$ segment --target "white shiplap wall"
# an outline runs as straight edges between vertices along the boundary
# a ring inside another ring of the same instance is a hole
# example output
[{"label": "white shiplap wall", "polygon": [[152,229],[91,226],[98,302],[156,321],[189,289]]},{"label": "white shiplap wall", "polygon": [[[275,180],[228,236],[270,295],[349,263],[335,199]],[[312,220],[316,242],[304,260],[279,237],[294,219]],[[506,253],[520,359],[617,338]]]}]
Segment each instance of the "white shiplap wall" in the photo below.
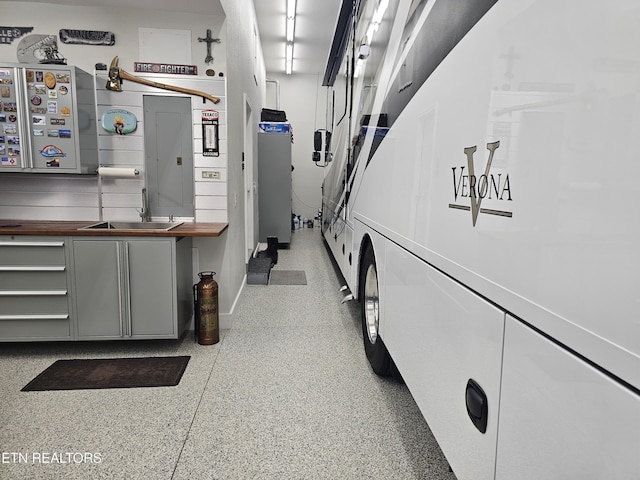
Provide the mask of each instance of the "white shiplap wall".
[{"label": "white shiplap wall", "polygon": [[[184,94],[142,85],[129,81],[123,82],[123,92],[113,92],[106,89],[106,72],[96,72],[96,97],[99,161],[101,166],[130,167],[140,170],[140,177],[132,179],[99,178],[95,175],[21,174],[0,174],[0,219],[37,220],[99,220],[101,211],[103,220],[140,220],[139,212],[142,206],[142,189],[145,185],[144,174],[145,165],[143,110],[143,95],[148,94],[174,96],[186,96]],[[226,79],[171,75],[144,76],[153,81],[175,85],[206,92],[221,98],[220,103],[203,102],[201,97],[191,96],[192,102],[195,196],[195,222],[228,222],[227,204],[228,152],[226,101]],[[99,125],[102,112],[112,108],[121,108],[134,112],[139,122],[137,130],[127,135],[118,135],[106,132]],[[219,119],[220,157],[205,157],[202,153],[202,136],[201,111],[215,109],[220,113]],[[214,170],[220,173],[219,179],[202,179],[202,170]]]},{"label": "white shiplap wall", "polygon": [[86,176],[51,174],[31,174],[11,173],[0,175],[0,219],[10,220],[97,220],[99,215],[96,175]]},{"label": "white shiplap wall", "polygon": [[[195,222],[227,222],[227,160],[226,83],[225,79],[176,75],[138,75],[149,80],[161,83],[170,84],[205,92],[221,98],[220,103],[214,104],[207,100],[205,104],[200,96],[191,96],[192,100],[193,139],[195,192]],[[111,134],[98,127],[98,142],[100,165],[106,167],[122,167],[135,168],[140,171],[139,177],[134,179],[100,178],[100,185],[103,220],[139,220],[139,212],[142,205],[142,197],[141,192],[144,187],[145,167],[143,102],[143,95],[183,96],[187,95],[144,85],[129,81],[123,82],[123,92],[114,92],[106,89],[107,77],[105,72],[97,72],[96,77],[96,90],[97,116],[99,120],[103,112],[113,108],[120,108],[131,111],[138,119],[138,126],[135,132],[125,135]],[[202,132],[201,111],[211,109],[219,111],[219,142],[220,157],[205,157],[202,153]],[[214,170],[220,173],[217,179],[202,178],[202,170]]]}]

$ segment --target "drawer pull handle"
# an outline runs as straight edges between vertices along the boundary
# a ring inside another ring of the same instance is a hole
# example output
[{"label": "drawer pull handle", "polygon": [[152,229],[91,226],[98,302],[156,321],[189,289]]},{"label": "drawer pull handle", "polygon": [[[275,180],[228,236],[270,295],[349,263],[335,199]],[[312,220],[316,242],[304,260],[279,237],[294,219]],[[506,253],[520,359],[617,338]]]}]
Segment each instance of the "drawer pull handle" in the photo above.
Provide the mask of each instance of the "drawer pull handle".
[{"label": "drawer pull handle", "polygon": [[9,272],[44,271],[65,271],[66,267],[64,266],[1,266],[0,271]]},{"label": "drawer pull handle", "polygon": [[3,246],[26,247],[64,247],[64,242],[60,242],[0,242],[0,246],[5,247]]},{"label": "drawer pull handle", "polygon": [[47,315],[43,314],[41,315],[0,315],[0,321],[7,320],[65,320],[69,318],[69,314],[51,314]]},{"label": "drawer pull handle", "polygon": [[44,290],[40,291],[34,290],[20,290],[22,291],[14,290],[0,290],[0,296],[63,296],[67,295],[67,290]]}]

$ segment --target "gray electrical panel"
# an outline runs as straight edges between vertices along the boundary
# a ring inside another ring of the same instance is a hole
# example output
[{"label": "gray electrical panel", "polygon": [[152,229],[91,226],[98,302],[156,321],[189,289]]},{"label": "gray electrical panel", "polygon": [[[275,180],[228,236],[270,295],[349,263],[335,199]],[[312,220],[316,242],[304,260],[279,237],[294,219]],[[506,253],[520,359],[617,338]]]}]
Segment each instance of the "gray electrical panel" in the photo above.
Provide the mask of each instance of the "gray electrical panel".
[{"label": "gray electrical panel", "polygon": [[292,202],[291,133],[262,132],[258,133],[258,188],[259,242],[267,242],[267,237],[277,236],[279,243],[291,243]]}]

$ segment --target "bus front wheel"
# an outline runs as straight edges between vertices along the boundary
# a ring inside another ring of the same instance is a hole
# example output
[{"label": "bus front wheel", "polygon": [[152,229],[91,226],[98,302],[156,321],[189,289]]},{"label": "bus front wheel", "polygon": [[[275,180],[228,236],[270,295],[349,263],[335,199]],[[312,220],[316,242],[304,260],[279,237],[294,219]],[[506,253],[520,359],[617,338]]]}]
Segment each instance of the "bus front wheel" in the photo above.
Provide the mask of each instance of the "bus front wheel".
[{"label": "bus front wheel", "polygon": [[391,373],[391,367],[392,363],[390,355],[379,335],[379,294],[377,269],[372,247],[370,245],[364,254],[362,266],[361,285],[361,300],[363,337],[365,352],[368,360],[374,372],[379,375],[386,376]]}]

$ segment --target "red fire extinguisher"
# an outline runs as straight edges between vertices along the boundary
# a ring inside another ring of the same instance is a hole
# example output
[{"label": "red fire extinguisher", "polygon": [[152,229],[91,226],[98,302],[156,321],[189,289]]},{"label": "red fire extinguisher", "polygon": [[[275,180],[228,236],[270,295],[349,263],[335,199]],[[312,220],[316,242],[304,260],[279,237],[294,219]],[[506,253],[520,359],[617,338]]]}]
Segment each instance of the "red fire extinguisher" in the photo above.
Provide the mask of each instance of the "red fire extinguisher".
[{"label": "red fire extinguisher", "polygon": [[219,342],[219,325],[218,302],[218,284],[213,278],[216,272],[201,272],[198,275],[201,281],[193,286],[194,304],[194,316],[195,332],[198,343],[202,345],[211,345]]}]

